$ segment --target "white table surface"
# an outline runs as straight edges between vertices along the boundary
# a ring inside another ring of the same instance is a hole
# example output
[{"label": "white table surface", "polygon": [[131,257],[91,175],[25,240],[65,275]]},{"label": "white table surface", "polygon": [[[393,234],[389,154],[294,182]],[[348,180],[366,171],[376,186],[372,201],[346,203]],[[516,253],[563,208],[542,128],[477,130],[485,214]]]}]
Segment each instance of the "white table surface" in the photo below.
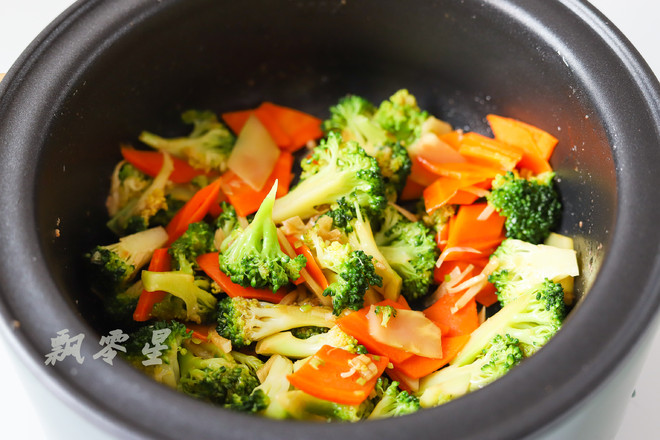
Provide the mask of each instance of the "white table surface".
[{"label": "white table surface", "polygon": [[[0,0],[0,72],[6,72],[17,57],[47,24],[72,3],[72,0]],[[591,0],[593,4],[603,12],[630,40],[641,53],[659,77],[660,75],[660,36],[657,29],[657,21],[660,16],[660,3],[653,0]],[[650,353],[637,382],[635,396],[631,399],[624,417],[624,421],[616,438],[618,440],[658,438],[658,421],[657,408],[660,403],[660,377],[657,373],[657,365],[660,360],[660,330],[654,337]],[[3,361],[8,357],[6,342],[0,338],[0,375],[3,385],[0,395],[0,410],[1,418],[20,430],[20,438],[37,440],[51,438],[45,434],[31,400],[28,397],[12,363]]]}]

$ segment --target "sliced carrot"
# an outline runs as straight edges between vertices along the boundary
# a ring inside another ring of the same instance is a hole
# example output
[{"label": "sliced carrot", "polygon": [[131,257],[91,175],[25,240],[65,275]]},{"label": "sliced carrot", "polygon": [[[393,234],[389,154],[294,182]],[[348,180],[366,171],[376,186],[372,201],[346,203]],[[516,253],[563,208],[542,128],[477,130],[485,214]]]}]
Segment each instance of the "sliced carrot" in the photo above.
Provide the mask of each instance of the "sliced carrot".
[{"label": "sliced carrot", "polygon": [[242,297],[252,299],[256,299],[273,303],[279,303],[285,295],[284,291],[273,292],[267,289],[258,289],[251,287],[244,287],[231,281],[230,277],[225,274],[219,267],[219,252],[213,252],[198,256],[196,260],[201,269],[214,281],[218,284],[227,295],[231,297]]},{"label": "sliced carrot", "polygon": [[222,178],[218,178],[214,182],[199,190],[174,216],[166,228],[169,238],[168,245],[173,242],[185,232],[190,224],[201,221],[208,214],[211,205],[217,203],[219,195]]},{"label": "sliced carrot", "polygon": [[247,120],[254,111],[255,110],[250,109],[248,110],[243,110],[223,113],[222,118],[224,121],[237,136],[243,127]]},{"label": "sliced carrot", "polygon": [[304,146],[308,141],[320,138],[323,134],[321,127],[321,120],[311,115],[301,111],[267,102],[263,102],[257,109],[223,113],[222,117],[227,124],[235,133],[239,133],[251,113],[255,113],[262,123],[268,130],[274,140],[283,151],[293,152]]},{"label": "sliced carrot", "polygon": [[[496,213],[492,213],[486,220],[478,220],[479,216],[487,206],[486,202],[478,204],[466,205],[461,206],[456,214],[450,221],[449,233],[446,248],[459,247],[470,247],[478,250],[482,253],[482,257],[490,255],[494,250],[504,239],[504,226],[505,218]],[[466,256],[458,252],[447,256],[446,261],[474,258],[476,255]]]},{"label": "sliced carrot", "polygon": [[[412,356],[412,354],[400,349],[383,344],[372,337],[369,333],[369,323],[366,316],[369,310],[369,306],[358,311],[352,312],[339,318],[337,324],[343,331],[357,339],[359,343],[365,346],[369,352],[389,357],[393,361],[401,362]],[[405,308],[402,304],[389,300],[384,300],[375,305],[390,305],[396,308]]]},{"label": "sliced carrot", "polygon": [[456,150],[458,150],[460,146],[460,143],[464,134],[462,130],[456,130],[440,135],[439,138],[446,143]]},{"label": "sliced carrot", "polygon": [[192,333],[192,337],[199,340],[206,342],[208,339],[208,335],[211,330],[215,329],[216,325],[205,325],[187,322],[185,327]]},{"label": "sliced carrot", "polygon": [[229,171],[223,175],[222,190],[234,207],[238,215],[243,217],[256,212],[272,187],[275,181],[278,180],[278,186],[276,196],[278,198],[287,194],[289,189],[292,175],[293,157],[291,153],[286,152],[282,152],[278,158],[273,170],[262,189],[260,191],[256,191],[233,172]]},{"label": "sliced carrot", "polygon": [[423,194],[425,205],[425,209],[429,213],[447,204],[470,204],[478,198],[474,194],[462,192],[459,198],[457,195],[459,190],[485,181],[487,179],[482,176],[476,175],[471,175],[460,178],[441,176],[424,190]]},{"label": "sliced carrot", "polygon": [[423,196],[423,192],[426,186],[416,182],[410,178],[406,180],[406,184],[403,189],[400,196],[400,200],[406,201],[413,200],[417,200]]},{"label": "sliced carrot", "polygon": [[394,369],[399,372],[410,378],[415,379],[421,378],[439,369],[449,363],[467,343],[470,337],[468,334],[456,336],[446,337],[442,337],[442,347],[443,357],[439,359],[433,359],[415,355],[408,359],[400,363],[393,362]]},{"label": "sliced carrot", "polygon": [[[147,321],[151,316],[151,312],[155,304],[156,304],[163,300],[167,296],[167,292],[161,291],[155,291],[151,292],[143,290],[138,300],[133,316],[133,320],[140,322]],[[149,271],[158,272],[165,272],[171,270],[171,257],[168,251],[168,248],[162,248],[154,250],[148,269]]]},{"label": "sliced carrot", "polygon": [[304,255],[307,261],[305,268],[314,281],[324,290],[328,287],[329,284],[326,278],[311,251],[309,247],[307,246],[294,236],[286,236],[287,239],[298,255]]},{"label": "sliced carrot", "polygon": [[[121,153],[124,159],[140,171],[151,177],[156,177],[161,169],[163,162],[163,153],[156,151],[150,151],[138,150],[126,147],[121,147]],[[206,174],[203,171],[195,169],[185,161],[175,157],[172,158],[174,168],[168,179],[174,183],[185,183],[190,182],[195,177]]]},{"label": "sliced carrot", "polygon": [[454,313],[450,310],[464,293],[464,291],[452,293],[447,293],[443,295],[432,305],[423,311],[425,315],[437,325],[441,330],[443,337],[448,337],[464,335],[468,335],[474,331],[479,325],[479,319],[477,313],[476,303],[474,299],[470,300],[467,305],[463,307]]},{"label": "sliced carrot", "polygon": [[421,157],[417,158],[417,160],[423,167],[436,176],[440,176],[449,177],[457,179],[463,179],[479,177],[485,179],[492,179],[499,174],[504,174],[503,170],[490,166],[486,166],[468,162],[464,163],[447,163],[435,164],[428,161]]},{"label": "sliced carrot", "polygon": [[517,146],[527,151],[535,152],[537,156],[547,161],[550,159],[558,140],[547,132],[537,127],[514,119],[491,114],[488,114],[487,119],[496,138],[509,144]]},{"label": "sliced carrot", "polygon": [[[325,345],[306,363],[294,373],[287,376],[291,385],[309,394],[318,398],[346,405],[358,405],[367,399],[369,395],[374,388],[377,380],[383,373],[389,362],[388,357],[368,354],[364,355],[357,355],[342,349]],[[361,356],[367,356],[375,366],[377,370],[373,376],[368,379],[362,378],[359,371],[354,369],[350,362]],[[349,375],[351,371],[355,372]]]},{"label": "sliced carrot", "polygon": [[518,164],[518,168],[523,169],[529,169],[532,173],[537,175],[546,172],[554,171],[548,161],[537,155],[529,152],[525,152],[521,160]]},{"label": "sliced carrot", "polygon": [[471,132],[464,135],[459,148],[459,152],[471,162],[482,165],[498,168],[507,171],[512,171],[523,157],[523,151],[519,148],[485,136]]},{"label": "sliced carrot", "polygon": [[476,302],[484,306],[488,307],[498,302],[498,299],[495,286],[491,283],[488,283],[475,297]]}]

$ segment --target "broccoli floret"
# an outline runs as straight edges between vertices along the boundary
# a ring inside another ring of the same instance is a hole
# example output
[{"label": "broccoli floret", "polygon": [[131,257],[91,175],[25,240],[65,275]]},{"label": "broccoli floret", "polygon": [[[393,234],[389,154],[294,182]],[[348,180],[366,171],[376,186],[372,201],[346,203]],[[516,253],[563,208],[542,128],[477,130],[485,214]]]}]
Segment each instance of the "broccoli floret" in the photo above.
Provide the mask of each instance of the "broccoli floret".
[{"label": "broccoli floret", "polygon": [[162,226],[166,227],[179,210],[185,205],[186,201],[174,197],[170,194],[166,194],[165,197],[166,208],[162,208],[156,212],[153,216],[148,219],[148,227]]},{"label": "broccoli floret", "polygon": [[192,167],[206,171],[213,171],[224,172],[227,168],[227,161],[235,143],[235,137],[223,123],[218,121],[217,117],[212,111],[204,111],[188,110],[182,114],[183,123],[194,125],[192,132],[186,137],[167,139],[146,131],[142,132],[139,137],[140,141],[158,150],[167,152],[175,156],[185,158]]},{"label": "broccoli floret", "polygon": [[143,271],[142,276],[142,280],[145,290],[152,292],[155,291],[164,291],[184,302],[182,304],[178,301],[172,302],[166,298],[164,305],[157,309],[155,315],[160,316],[167,311],[178,318],[182,313],[181,309],[176,306],[185,305],[185,320],[199,323],[206,322],[213,319],[217,300],[213,295],[199,286],[193,275],[177,271],[161,272]]},{"label": "broccoli floret", "polygon": [[504,306],[523,293],[532,289],[546,279],[559,283],[567,278],[579,275],[579,270],[575,251],[571,249],[565,249],[544,245],[537,245],[514,239],[505,239],[493,254],[490,260],[497,264],[488,279],[495,285],[500,304]]},{"label": "broccoli floret", "polygon": [[203,222],[197,222],[189,225],[187,230],[176,240],[171,245],[168,251],[172,258],[172,269],[193,275],[193,270],[198,268],[196,258],[200,255],[214,251],[214,232],[209,224]]},{"label": "broccoli floret", "polygon": [[125,328],[133,325],[133,315],[143,288],[141,280],[138,280],[125,290],[114,295],[103,297],[103,307],[106,314],[113,322],[120,325]]},{"label": "broccoli floret", "polygon": [[554,172],[546,172],[528,180],[515,175],[511,171],[503,175],[499,175],[493,180],[491,193],[487,196],[488,202],[502,215],[506,217],[505,226],[507,237],[523,240],[535,244],[542,243],[559,221],[561,213],[561,205],[558,194],[553,185]]},{"label": "broccoli floret", "polygon": [[427,295],[430,287],[433,282],[433,276],[437,255],[437,247],[431,230],[421,221],[411,222],[402,215],[392,206],[388,206],[384,211],[381,229],[374,237],[380,251],[391,266],[402,279],[402,294],[411,302]]},{"label": "broccoli floret", "polygon": [[456,206],[454,205],[446,204],[434,210],[430,213],[426,212],[423,200],[422,199],[418,205],[418,214],[421,218],[422,221],[427,227],[432,229],[436,234],[441,232],[448,223],[450,219],[456,212]]},{"label": "broccoli floret", "polygon": [[173,388],[177,387],[180,377],[180,371],[178,359],[178,355],[182,350],[182,345],[184,341],[190,338],[192,333],[187,331],[186,326],[176,321],[159,321],[150,325],[142,327],[130,335],[124,347],[127,352],[120,354],[130,363],[157,381]]},{"label": "broccoli floret", "polygon": [[518,340],[508,335],[495,334],[474,357],[464,358],[459,362],[455,362],[451,365],[427,376],[421,381],[419,391],[421,407],[430,407],[445,403],[467,393],[484,387],[507,373],[522,360],[523,356]]},{"label": "broccoli floret", "polygon": [[316,254],[316,258],[320,266],[325,272],[329,285],[324,291],[323,296],[332,296],[333,311],[334,315],[340,315],[342,311],[347,309],[358,310],[363,307],[365,293],[372,286],[382,287],[382,278],[376,274],[373,258],[361,250],[355,250],[348,244],[343,244],[337,241],[327,242],[317,234],[313,227],[306,235],[306,239],[312,246]]},{"label": "broccoli floret", "polygon": [[331,117],[324,122],[323,127],[326,132],[332,132],[340,134],[345,141],[355,141],[364,148],[367,154],[375,158],[379,166],[384,179],[387,198],[392,201],[396,200],[397,196],[404,187],[411,170],[412,162],[405,147],[395,141],[395,137],[382,128],[374,119],[376,108],[365,99],[355,95],[350,95],[341,99],[338,104],[330,108]]},{"label": "broccoli floret", "polygon": [[219,257],[220,269],[229,276],[234,283],[257,288],[269,288],[274,292],[291,281],[298,279],[300,275],[300,271],[306,264],[305,256],[299,255],[292,259],[281,250],[277,235],[277,229],[272,219],[273,206],[277,187],[277,182],[262,203],[253,220],[249,225],[231,244]]},{"label": "broccoli floret", "polygon": [[[302,162],[303,172],[300,183],[287,194],[276,201],[273,210],[273,220],[278,223],[295,216],[305,219],[317,214],[323,208],[337,203],[340,198],[352,206],[355,202],[365,212],[375,214],[380,213],[386,204],[384,183],[380,169],[375,159],[371,157],[356,142],[343,142],[338,134],[332,133],[315,148],[311,157]],[[314,164],[312,169],[306,163]]]},{"label": "broccoli floret", "polygon": [[363,419],[371,410],[374,407],[369,398],[359,405],[351,405],[341,404],[321,399],[310,395],[299,390],[294,390],[283,393],[279,396],[278,400],[282,406],[292,418],[300,420],[329,422],[333,421],[346,422],[355,422]]},{"label": "broccoli floret", "polygon": [[216,331],[222,336],[232,341],[233,347],[242,347],[276,333],[294,328],[306,326],[333,327],[334,323],[334,317],[330,308],[315,306],[302,306],[273,304],[256,300],[239,297],[221,299],[218,304],[217,320],[218,324]]},{"label": "broccoli floret", "polygon": [[398,389],[399,382],[393,381],[385,390],[369,416],[368,419],[377,419],[382,418],[395,417],[413,413],[417,411],[421,408],[419,400],[416,396],[410,394],[406,391],[402,391]]},{"label": "broccoli floret", "polygon": [[416,98],[405,89],[396,92],[387,100],[382,102],[375,114],[374,119],[386,130],[395,136],[405,147],[409,147],[422,134],[422,125],[430,115],[425,111],[421,111],[417,103]]},{"label": "broccoli floret", "polygon": [[258,412],[268,407],[268,399],[262,391],[254,391],[259,382],[254,372],[249,368],[236,362],[229,354],[221,357],[203,358],[193,355],[189,350],[179,356],[180,361],[181,378],[179,384],[179,389],[189,395],[224,407],[246,412]]},{"label": "broccoli floret", "polygon": [[260,340],[256,345],[255,350],[257,354],[268,355],[277,354],[292,358],[301,359],[315,354],[325,345],[341,348],[352,353],[357,353],[358,347],[358,341],[351,336],[343,332],[339,327],[335,325],[328,332],[311,336],[305,339],[298,338],[290,331],[277,333]]},{"label": "broccoli floret", "polygon": [[219,229],[223,231],[225,237],[230,235],[238,226],[238,220],[237,215],[235,209],[232,205],[224,201],[220,203],[221,212],[216,219],[215,222],[216,229]]},{"label": "broccoli floret", "polygon": [[129,231],[140,231],[148,227],[151,218],[162,210],[169,211],[166,195],[170,183],[169,178],[174,168],[173,162],[169,154],[165,154],[163,160],[163,164],[157,176],[151,181],[150,185],[139,194],[139,197],[134,197],[127,201],[124,206],[115,213],[107,223],[107,227],[112,231],[119,236],[125,235]]},{"label": "broccoli floret", "polygon": [[168,239],[167,233],[161,226],[123,237],[116,243],[104,246],[97,246],[84,256],[89,263],[91,284],[96,291],[104,295],[114,295],[126,290],[138,272],[150,259],[155,250],[165,245]]},{"label": "broccoli floret", "polygon": [[387,259],[380,250],[376,242],[370,223],[368,219],[364,219],[361,213],[357,210],[356,218],[351,221],[346,229],[348,243],[355,249],[361,250],[366,254],[373,257],[376,274],[382,278],[382,287],[376,287],[376,290],[380,292],[385,298],[396,301],[400,295],[402,284],[402,277],[392,268]]},{"label": "broccoli floret", "polygon": [[566,307],[563,300],[563,290],[560,284],[545,280],[511,301],[483,323],[472,333],[469,341],[452,362],[452,364],[463,364],[469,362],[477,356],[495,334],[508,335],[518,340],[525,357],[529,357],[541,348],[560,329],[566,313]]},{"label": "broccoli floret", "polygon": [[130,201],[139,197],[142,193],[151,183],[153,179],[140,171],[126,161],[121,161],[116,166],[112,176],[110,192],[106,201],[106,205],[108,213],[111,217],[117,214]]},{"label": "broccoli floret", "polygon": [[263,382],[254,390],[263,392],[268,398],[269,403],[267,408],[264,410],[263,415],[275,419],[285,419],[288,415],[286,411],[279,402],[279,396],[289,391],[291,386],[287,378],[288,375],[293,374],[293,364],[291,360],[279,355],[272,355],[264,366],[264,369],[259,372]]}]

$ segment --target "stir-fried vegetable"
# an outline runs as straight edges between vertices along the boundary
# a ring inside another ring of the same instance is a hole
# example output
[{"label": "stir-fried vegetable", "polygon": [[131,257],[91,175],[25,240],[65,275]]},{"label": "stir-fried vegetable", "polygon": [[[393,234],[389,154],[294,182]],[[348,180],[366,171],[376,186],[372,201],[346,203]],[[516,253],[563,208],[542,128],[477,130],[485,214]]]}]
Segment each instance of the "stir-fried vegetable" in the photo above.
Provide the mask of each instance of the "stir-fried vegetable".
[{"label": "stir-fried vegetable", "polygon": [[[352,422],[405,415],[446,402],[488,385],[542,348],[560,328],[573,296],[573,278],[579,274],[572,240],[551,231],[559,224],[561,206],[549,160],[558,140],[541,129],[507,117],[486,115],[495,137],[457,130],[423,110],[409,90],[399,90],[378,106],[358,95],[346,95],[330,108],[327,120],[268,102],[251,109],[225,112],[220,119],[213,112],[192,110],[183,113],[183,121],[194,126],[188,137],[166,138],[144,131],[139,138],[150,150],[121,146],[122,161],[116,165],[107,202],[110,230],[120,237],[113,244],[95,246],[85,257],[89,265],[90,285],[113,324],[132,326],[124,358],[156,380],[189,395],[228,409],[261,414],[270,418]],[[162,363],[152,362],[155,343],[161,348]],[[292,174],[299,159],[301,172],[296,180]]]}]

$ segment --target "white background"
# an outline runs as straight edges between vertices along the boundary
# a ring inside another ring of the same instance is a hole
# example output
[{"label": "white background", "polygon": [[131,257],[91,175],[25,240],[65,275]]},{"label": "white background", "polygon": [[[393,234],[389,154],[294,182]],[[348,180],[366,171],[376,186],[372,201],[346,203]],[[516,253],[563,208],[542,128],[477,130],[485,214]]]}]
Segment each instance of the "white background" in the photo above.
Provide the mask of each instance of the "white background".
[{"label": "white background", "polygon": [[[6,72],[23,50],[51,20],[72,3],[72,0],[0,0],[0,72]],[[593,0],[592,3],[606,15],[631,41],[644,57],[659,77],[660,75],[660,36],[657,30],[657,21],[660,16],[660,2],[653,0]],[[631,398],[622,426],[616,438],[618,440],[658,438],[658,414],[656,409],[660,403],[660,376],[657,372],[657,366],[660,359],[660,330],[655,336],[649,357],[646,362],[637,383],[635,397]],[[20,438],[31,439],[53,438],[45,435],[34,408],[14,370],[15,366],[10,362],[5,362],[9,357],[5,341],[0,338],[0,379],[3,385],[0,394],[0,420],[11,421],[11,425],[20,429]]]}]

